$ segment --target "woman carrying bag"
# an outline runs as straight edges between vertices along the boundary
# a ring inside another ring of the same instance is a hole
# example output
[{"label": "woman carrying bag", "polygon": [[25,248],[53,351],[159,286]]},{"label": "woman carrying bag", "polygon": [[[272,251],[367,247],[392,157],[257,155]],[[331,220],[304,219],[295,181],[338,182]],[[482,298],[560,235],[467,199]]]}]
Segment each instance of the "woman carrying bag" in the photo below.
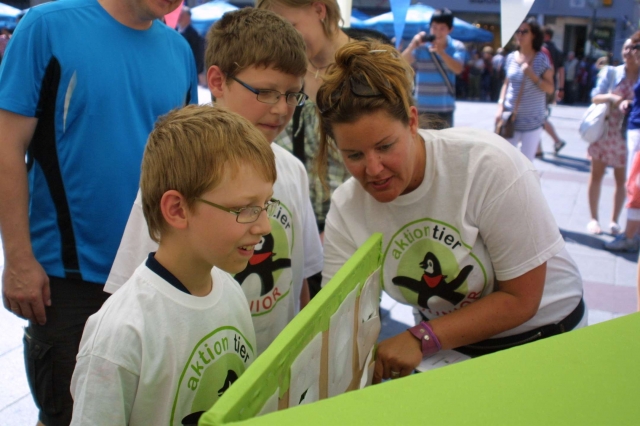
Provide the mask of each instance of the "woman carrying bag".
[{"label": "woman carrying bag", "polygon": [[589,145],[588,154],[591,159],[591,169],[588,190],[591,219],[587,226],[587,231],[592,234],[600,234],[602,230],[598,219],[598,206],[603,177],[608,166],[613,167],[616,185],[614,193],[614,203],[610,223],[608,230],[614,235],[620,234],[621,229],[617,222],[625,199],[625,184],[628,153],[625,135],[626,129],[621,128],[626,114],[620,108],[622,103],[633,99],[633,86],[638,78],[638,63],[633,53],[633,42],[628,38],[623,45],[622,54],[623,64],[616,67],[604,66],[599,73],[597,83],[591,93],[593,104],[609,103],[609,109],[606,129],[601,138]]},{"label": "woman carrying bag", "polygon": [[543,33],[535,18],[529,18],[519,26],[514,37],[520,49],[508,55],[505,64],[506,76],[498,103],[498,109],[496,115],[496,124],[501,120],[504,111],[517,111],[514,123],[514,135],[507,138],[510,143],[516,147],[521,143],[521,151],[528,159],[532,161],[542,134],[546,113],[545,96],[554,92],[553,69],[546,55],[541,50],[543,39]]}]

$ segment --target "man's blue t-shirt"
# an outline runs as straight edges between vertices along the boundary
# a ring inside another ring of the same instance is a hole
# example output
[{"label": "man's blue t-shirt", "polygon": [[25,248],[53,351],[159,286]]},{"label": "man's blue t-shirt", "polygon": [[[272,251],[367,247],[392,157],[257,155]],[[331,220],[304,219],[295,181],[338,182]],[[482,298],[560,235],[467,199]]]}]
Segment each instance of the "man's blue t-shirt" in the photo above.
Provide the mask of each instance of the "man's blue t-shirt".
[{"label": "man's blue t-shirt", "polygon": [[[455,97],[451,95],[441,74],[436,67],[429,49],[429,44],[415,49],[414,54],[415,61],[413,65],[416,73],[415,97],[417,104],[418,112],[441,113],[452,112],[455,108]],[[452,57],[463,64],[465,60],[465,54],[464,45],[455,41],[448,35],[448,43],[445,49],[446,54]],[[455,90],[455,74],[447,68],[443,61],[441,62],[451,85]]]},{"label": "man's blue t-shirt", "polygon": [[640,129],[640,79],[634,84],[634,94],[635,96],[632,104],[628,121],[628,129],[633,130]]},{"label": "man's blue t-shirt", "polygon": [[118,22],[95,0],[65,0],[34,7],[22,19],[8,45],[0,71],[0,108],[25,116],[38,118],[38,124],[28,151],[30,203],[29,207],[31,240],[35,256],[49,275],[102,283],[106,281],[138,188],[142,155],[147,138],[157,118],[171,110],[197,101],[197,77],[191,50],[181,35],[156,20],[148,30],[135,30]]}]

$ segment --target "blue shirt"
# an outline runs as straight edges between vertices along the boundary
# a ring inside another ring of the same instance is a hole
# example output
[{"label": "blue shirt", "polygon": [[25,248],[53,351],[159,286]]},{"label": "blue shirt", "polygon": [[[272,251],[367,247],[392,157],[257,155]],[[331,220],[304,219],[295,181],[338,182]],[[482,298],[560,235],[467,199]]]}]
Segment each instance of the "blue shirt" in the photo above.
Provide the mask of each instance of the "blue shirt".
[{"label": "blue shirt", "polygon": [[[416,48],[413,52],[415,60],[413,66],[416,72],[415,80],[415,96],[419,113],[427,112],[431,113],[442,112],[452,112],[455,108],[455,97],[451,95],[442,76],[433,60],[432,55],[429,49],[429,44]],[[446,54],[452,57],[459,62],[464,63],[465,55],[464,44],[456,42],[448,35],[448,43],[445,49]],[[441,61],[451,86],[455,89],[455,74]],[[434,52],[433,55],[440,56]]]},{"label": "blue shirt", "polygon": [[30,201],[29,207],[30,231],[34,254],[49,275],[105,283],[138,188],[141,160],[146,140],[157,118],[173,109],[197,100],[197,77],[191,51],[187,43],[180,34],[156,20],[148,30],[136,30],[119,23],[94,0],[67,0],[40,5],[30,9],[18,26],[7,48],[0,70],[0,108],[25,116],[38,118],[38,124],[28,151]]},{"label": "blue shirt", "polygon": [[640,78],[634,86],[633,91],[634,89],[634,98],[631,109],[628,121],[628,129],[633,130],[640,129]]}]

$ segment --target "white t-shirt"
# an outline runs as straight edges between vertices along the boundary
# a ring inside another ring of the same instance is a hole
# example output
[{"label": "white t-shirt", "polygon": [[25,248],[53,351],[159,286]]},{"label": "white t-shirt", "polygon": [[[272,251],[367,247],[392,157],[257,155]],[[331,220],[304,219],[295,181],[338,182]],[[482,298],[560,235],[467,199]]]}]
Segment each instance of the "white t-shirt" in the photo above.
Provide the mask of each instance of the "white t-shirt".
[{"label": "white t-shirt", "polygon": [[547,274],[542,300],[537,314],[524,324],[493,337],[501,337],[520,333],[564,319],[578,304],[582,296],[582,282],[577,267],[566,251],[563,239],[540,188],[538,175],[531,162],[502,138],[492,133],[476,129],[455,128],[439,131],[419,130],[426,147],[425,178],[418,188],[388,203],[380,203],[367,193],[355,179],[351,178],[334,192],[326,224],[324,241],[325,263],[323,282],[328,281],[354,252],[375,232],[383,232],[383,289],[394,299],[417,308],[428,318],[433,319],[465,306],[495,291],[495,280],[513,280],[547,261]]},{"label": "white t-shirt", "polygon": [[[323,270],[323,253],[315,218],[310,200],[307,172],[299,160],[279,145],[271,143],[276,158],[277,180],[274,185],[274,197],[282,203],[271,219],[272,233],[264,237],[244,271],[235,275],[247,297],[253,317],[258,344],[258,353],[262,353],[298,312],[303,279]],[[156,251],[158,246],[150,237],[142,209],[141,196],[139,190],[128,221],[113,265],[104,290],[113,293],[129,278],[135,269],[145,258],[149,252]]]},{"label": "white t-shirt", "polygon": [[255,336],[246,299],[238,285],[229,274],[216,268],[212,270],[213,288],[208,296],[198,297],[179,291],[142,263],[127,283],[121,289],[108,299],[99,311],[88,319],[84,331],[71,384],[71,393],[74,399],[72,425],[181,425],[185,416],[208,410],[224,392],[246,369],[257,356]]}]

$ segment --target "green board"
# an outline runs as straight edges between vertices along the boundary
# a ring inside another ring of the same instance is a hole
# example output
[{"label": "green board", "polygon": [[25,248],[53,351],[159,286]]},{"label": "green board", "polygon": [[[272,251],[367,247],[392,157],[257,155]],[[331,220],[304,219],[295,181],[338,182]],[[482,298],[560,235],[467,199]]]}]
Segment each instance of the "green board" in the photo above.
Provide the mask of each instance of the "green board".
[{"label": "green board", "polygon": [[267,400],[279,389],[280,398],[288,391],[291,365],[302,351],[317,334],[329,330],[331,316],[335,313],[348,295],[358,286],[363,284],[366,280],[380,265],[382,241],[382,234],[374,234],[366,243],[362,245],[333,278],[318,294],[292,321],[273,342],[208,412],[204,413],[199,422],[200,426],[217,426],[252,418],[258,414]]},{"label": "green board", "polygon": [[273,413],[240,423],[244,425],[359,425],[580,425],[640,425],[640,313],[630,315],[508,350],[367,388],[310,404]]}]

